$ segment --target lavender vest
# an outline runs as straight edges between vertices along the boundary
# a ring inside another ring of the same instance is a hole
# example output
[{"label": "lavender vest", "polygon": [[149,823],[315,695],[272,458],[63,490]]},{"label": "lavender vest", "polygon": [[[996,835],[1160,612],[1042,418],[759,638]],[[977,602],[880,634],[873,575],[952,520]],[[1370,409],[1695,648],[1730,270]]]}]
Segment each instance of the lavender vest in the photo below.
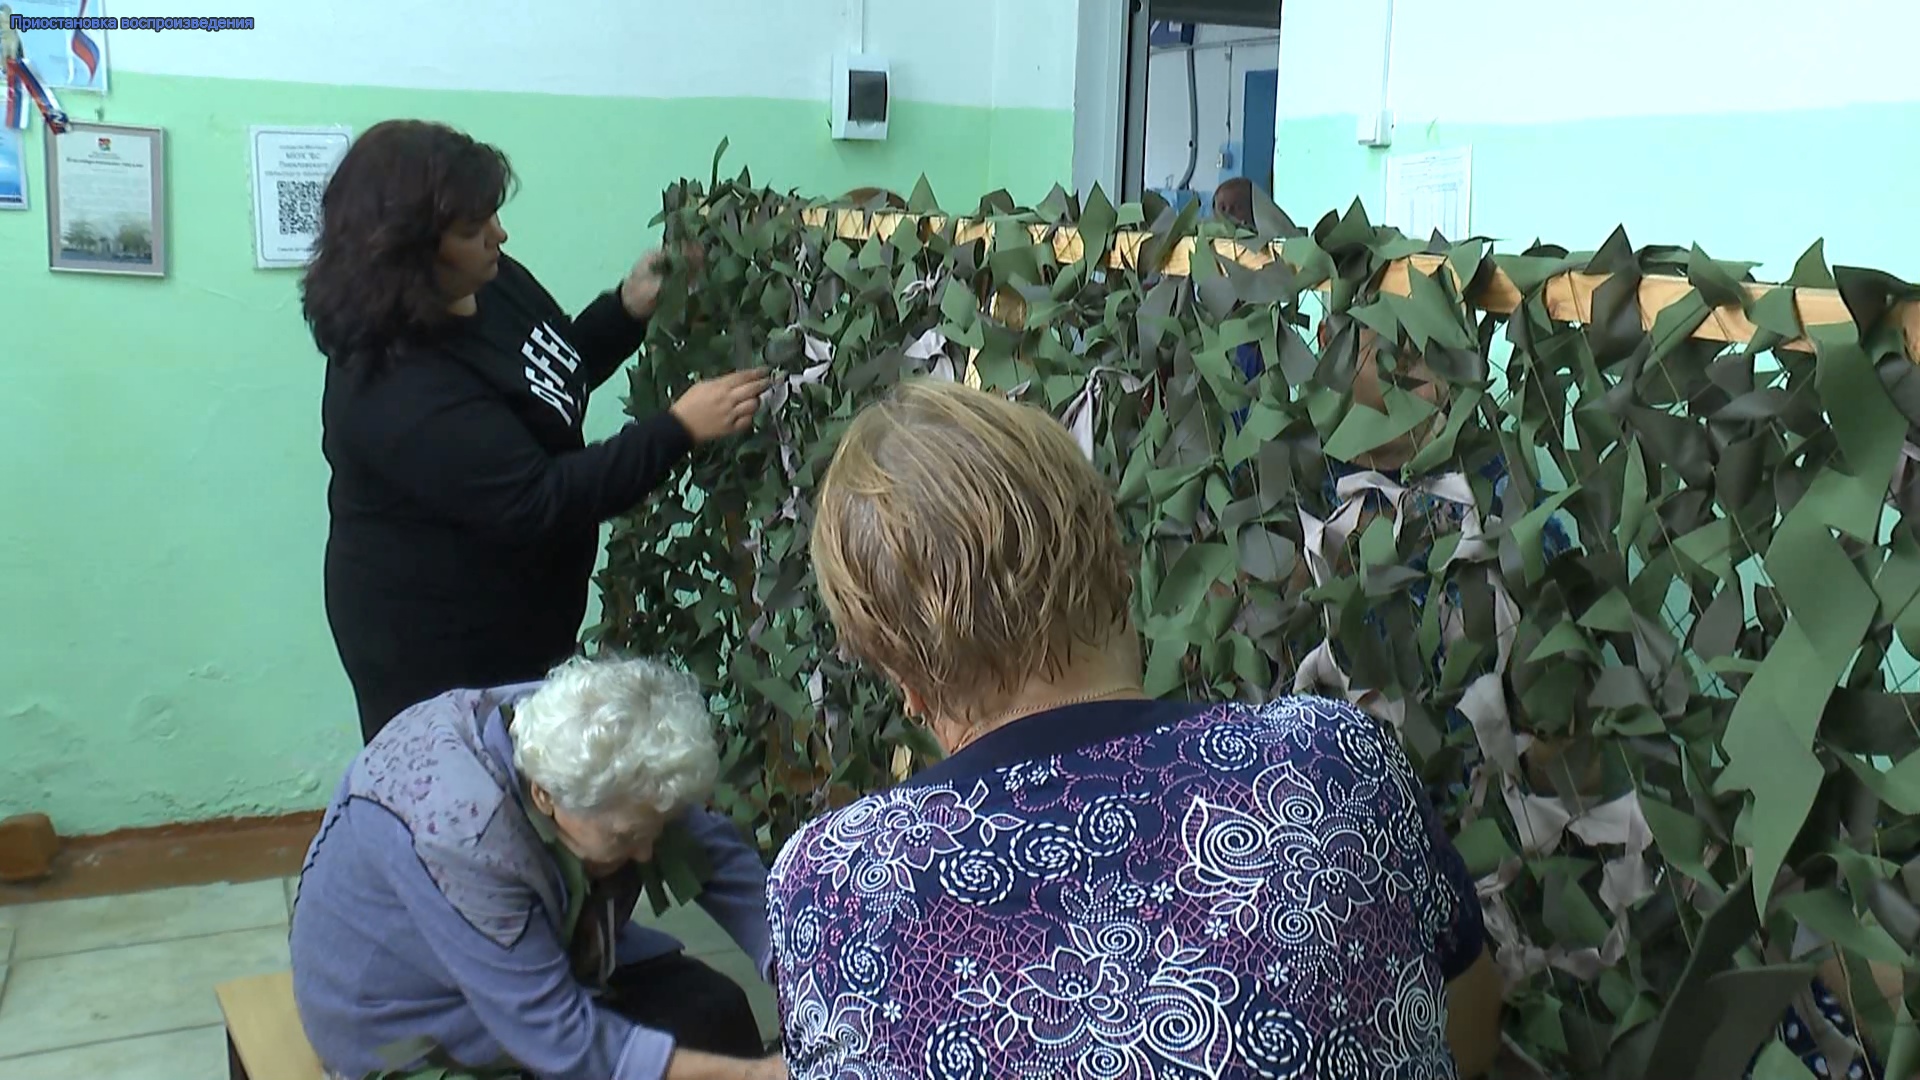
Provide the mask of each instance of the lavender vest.
[{"label": "lavender vest", "polygon": [[[345,793],[383,807],[405,823],[422,866],[449,902],[472,927],[505,949],[522,936],[532,909],[538,907],[551,920],[556,934],[566,941],[564,886],[535,823],[517,810],[514,778],[483,742],[484,723],[502,706],[522,700],[539,685],[532,683],[485,690],[465,690],[446,694],[401,712],[367,747],[344,778]],[[345,801],[336,800],[320,830],[323,836]],[[539,902],[529,905],[528,892]]]}]

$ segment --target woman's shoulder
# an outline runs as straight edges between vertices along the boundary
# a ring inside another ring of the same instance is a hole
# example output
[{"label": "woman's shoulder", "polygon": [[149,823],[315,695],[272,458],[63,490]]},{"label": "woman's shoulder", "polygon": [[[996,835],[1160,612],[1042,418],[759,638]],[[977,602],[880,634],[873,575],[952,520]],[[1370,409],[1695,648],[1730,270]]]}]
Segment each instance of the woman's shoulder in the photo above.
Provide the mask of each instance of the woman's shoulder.
[{"label": "woman's shoulder", "polygon": [[770,876],[781,877],[803,872],[818,859],[825,847],[845,855],[851,855],[862,846],[862,841],[873,836],[879,823],[888,819],[890,810],[909,807],[914,802],[914,793],[944,789],[897,785],[866,794],[843,806],[811,818],[800,826],[781,847],[770,871]]},{"label": "woman's shoulder", "polygon": [[406,823],[421,843],[437,838],[456,848],[471,847],[493,828],[495,819],[512,799],[505,770],[492,759],[479,734],[479,722],[491,700],[478,691],[455,689],[401,711],[360,753],[348,773],[347,791],[385,808]]},{"label": "woman's shoulder", "polygon": [[1065,804],[1035,813],[1030,807],[1015,812],[1010,799],[1017,785],[1008,783],[1005,769],[988,776],[965,776],[952,782],[908,782],[877,791],[808,821],[783,845],[768,874],[771,893],[800,893],[822,888],[831,893],[848,888],[865,894],[887,882],[883,892],[912,892],[917,874],[936,869],[964,851],[985,847],[1053,812],[1071,813]]},{"label": "woman's shoulder", "polygon": [[448,354],[448,350],[458,346],[432,338],[406,344],[378,366],[328,364],[323,395],[323,414],[329,426],[350,430],[384,431],[393,424],[410,425],[419,418],[422,410],[436,402],[455,402],[497,394],[474,371]]},{"label": "woman's shoulder", "polygon": [[1386,722],[1348,701],[1313,693],[1293,693],[1258,704],[1239,702],[1221,703],[1196,710],[1173,728],[1179,732],[1213,732],[1227,735],[1258,734],[1289,741],[1303,748],[1313,745],[1332,750],[1355,741],[1374,744],[1394,736]]},{"label": "woman's shoulder", "polygon": [[503,250],[500,255],[499,269],[495,279],[486,286],[489,291],[510,297],[520,304],[529,304],[548,313],[559,312],[564,314],[564,310],[532,270]]},{"label": "woman's shoulder", "polygon": [[1248,766],[1284,762],[1296,768],[1309,768],[1317,760],[1339,760],[1349,767],[1378,766],[1398,740],[1386,723],[1346,701],[1310,694],[1292,694],[1262,704],[1222,703],[1158,710],[1151,724],[1112,739],[1011,761],[983,771],[935,772],[865,796],[804,823],[776,856],[774,874],[800,874],[857,858],[890,857],[902,850],[892,839],[904,828],[936,833],[986,826],[990,835],[1005,831],[995,824],[1019,804],[1019,816],[1029,819],[1052,812],[1072,818],[1083,810],[1076,796],[1035,802],[1036,792],[1071,780],[1082,771],[1105,773],[1121,762],[1130,773],[1184,775],[1197,771],[1237,772]]},{"label": "woman's shoulder", "polygon": [[1407,766],[1397,730],[1390,722],[1346,700],[1310,693],[1286,695],[1259,706],[1236,706],[1232,721],[1264,736],[1289,743],[1296,752],[1285,758],[1295,765],[1316,761],[1337,762],[1349,768],[1394,768]]},{"label": "woman's shoulder", "polygon": [[378,833],[387,862],[395,859],[410,872],[423,871],[446,900],[472,925],[505,946],[518,938],[526,911],[539,895],[548,876],[549,852],[510,788],[512,778],[483,745],[475,723],[475,710],[487,700],[473,691],[454,691],[409,710],[390,723],[356,760],[345,785],[348,795],[383,821]]}]

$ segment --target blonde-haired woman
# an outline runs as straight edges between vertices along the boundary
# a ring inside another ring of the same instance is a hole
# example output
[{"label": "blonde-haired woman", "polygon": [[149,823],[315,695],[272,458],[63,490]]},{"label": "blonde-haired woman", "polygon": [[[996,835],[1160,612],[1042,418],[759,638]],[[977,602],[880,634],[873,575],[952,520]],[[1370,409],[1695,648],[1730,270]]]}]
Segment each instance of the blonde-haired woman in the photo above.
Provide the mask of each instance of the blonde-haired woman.
[{"label": "blonde-haired woman", "polygon": [[817,578],[842,642],[897,685],[949,755],[914,779],[812,822],[785,847],[769,879],[769,907],[788,1062],[794,1076],[1068,1077],[1239,1076],[1456,1076],[1482,1073],[1497,1050],[1500,985],[1485,951],[1474,889],[1390,732],[1346,703],[1296,696],[1258,708],[1147,700],[1132,618],[1130,568],[1107,485],[1059,423],[1042,411],[954,383],[914,382],[859,414],[844,436],[823,484],[811,541]]}]

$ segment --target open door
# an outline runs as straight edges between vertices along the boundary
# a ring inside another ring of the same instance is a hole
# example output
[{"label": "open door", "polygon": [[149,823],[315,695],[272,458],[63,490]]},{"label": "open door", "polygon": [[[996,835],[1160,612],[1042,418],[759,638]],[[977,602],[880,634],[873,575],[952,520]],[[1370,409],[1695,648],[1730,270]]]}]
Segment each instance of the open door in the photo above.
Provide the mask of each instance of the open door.
[{"label": "open door", "polygon": [[1152,189],[1176,205],[1197,201],[1210,209],[1213,192],[1225,181],[1241,176],[1271,193],[1282,14],[1282,0],[1127,0],[1120,68],[1121,83],[1119,187],[1122,199],[1136,200]]}]

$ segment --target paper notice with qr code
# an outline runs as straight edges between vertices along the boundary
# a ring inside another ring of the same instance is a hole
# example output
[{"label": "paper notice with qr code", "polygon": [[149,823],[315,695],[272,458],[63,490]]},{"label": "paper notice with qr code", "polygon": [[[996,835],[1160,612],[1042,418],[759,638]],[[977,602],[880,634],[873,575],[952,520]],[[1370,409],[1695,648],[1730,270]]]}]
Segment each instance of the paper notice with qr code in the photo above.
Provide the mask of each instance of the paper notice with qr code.
[{"label": "paper notice with qr code", "polygon": [[254,126],[250,130],[253,167],[253,196],[256,238],[256,268],[303,267],[311,256],[320,231],[321,197],[333,170],[352,142],[351,130],[343,126],[309,127]]},{"label": "paper notice with qr code", "polygon": [[1432,152],[1389,156],[1385,168],[1385,225],[1395,228],[1411,239],[1426,242],[1437,230],[1448,243],[1459,243],[1469,238],[1472,178],[1470,146]]}]

